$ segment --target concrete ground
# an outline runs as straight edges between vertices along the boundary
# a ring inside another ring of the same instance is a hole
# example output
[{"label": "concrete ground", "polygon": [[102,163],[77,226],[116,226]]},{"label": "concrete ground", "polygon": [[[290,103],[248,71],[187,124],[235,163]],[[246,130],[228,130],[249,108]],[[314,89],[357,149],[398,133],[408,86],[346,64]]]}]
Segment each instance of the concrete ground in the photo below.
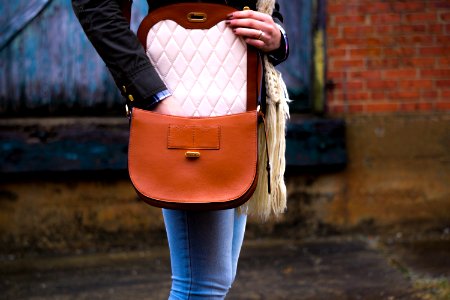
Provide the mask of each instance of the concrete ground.
[{"label": "concrete ground", "polygon": [[[249,240],[245,242],[240,261],[237,279],[227,299],[315,299],[319,300],[386,299],[450,299],[450,240],[447,233],[436,238],[430,239],[409,240],[398,237],[387,239],[356,236],[346,237],[333,237],[300,241],[292,240]],[[170,266],[167,247],[158,246],[147,250],[58,256],[52,255],[28,255],[22,258],[11,256],[2,257],[0,261],[0,299],[111,299],[134,299],[166,299],[170,285]]]}]

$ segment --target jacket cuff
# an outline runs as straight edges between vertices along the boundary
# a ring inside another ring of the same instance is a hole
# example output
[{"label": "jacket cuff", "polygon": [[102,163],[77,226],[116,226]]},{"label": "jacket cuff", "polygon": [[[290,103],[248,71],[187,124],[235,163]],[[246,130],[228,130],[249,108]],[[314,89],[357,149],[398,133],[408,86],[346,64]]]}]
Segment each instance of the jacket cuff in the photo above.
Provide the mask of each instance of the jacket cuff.
[{"label": "jacket cuff", "polygon": [[163,91],[167,90],[166,86],[152,66],[149,65],[142,68],[130,75],[124,76],[127,80],[123,82],[119,82],[118,85],[120,89],[122,94],[127,100],[127,101],[131,106],[148,107],[152,106],[157,103],[160,99],[153,96]]},{"label": "jacket cuff", "polygon": [[289,45],[287,35],[283,27],[277,23],[276,23],[281,33],[280,47],[277,49],[273,51],[268,53],[268,57],[270,61],[273,65],[277,65],[287,59],[289,55]]}]

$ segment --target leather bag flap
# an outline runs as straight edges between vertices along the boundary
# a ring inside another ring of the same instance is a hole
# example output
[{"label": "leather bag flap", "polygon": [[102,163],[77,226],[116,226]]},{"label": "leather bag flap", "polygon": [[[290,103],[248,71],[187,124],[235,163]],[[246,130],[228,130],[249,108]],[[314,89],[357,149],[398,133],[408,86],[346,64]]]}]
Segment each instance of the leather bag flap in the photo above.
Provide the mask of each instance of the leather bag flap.
[{"label": "leather bag flap", "polygon": [[[163,207],[170,207],[170,203],[176,203],[179,209],[179,203],[191,204],[186,209],[206,208],[209,203],[219,203],[220,208],[225,208],[231,205],[236,206],[233,201],[245,202],[251,195],[256,187],[257,169],[257,111],[251,111],[233,115],[203,118],[191,118],[163,115],[152,112],[134,108],[132,117],[128,159],[130,177],[135,188],[142,198],[153,205]],[[221,207],[220,203],[226,203]]]}]

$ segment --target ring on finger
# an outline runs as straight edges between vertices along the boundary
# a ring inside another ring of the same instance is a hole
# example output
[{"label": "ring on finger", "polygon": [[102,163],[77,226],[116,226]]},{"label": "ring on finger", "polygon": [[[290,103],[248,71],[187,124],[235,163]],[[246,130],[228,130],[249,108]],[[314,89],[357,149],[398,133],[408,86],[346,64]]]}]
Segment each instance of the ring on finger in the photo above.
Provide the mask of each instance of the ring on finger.
[{"label": "ring on finger", "polygon": [[261,30],[259,30],[259,36],[257,38],[258,40],[262,40],[260,39],[264,36],[264,32]]}]

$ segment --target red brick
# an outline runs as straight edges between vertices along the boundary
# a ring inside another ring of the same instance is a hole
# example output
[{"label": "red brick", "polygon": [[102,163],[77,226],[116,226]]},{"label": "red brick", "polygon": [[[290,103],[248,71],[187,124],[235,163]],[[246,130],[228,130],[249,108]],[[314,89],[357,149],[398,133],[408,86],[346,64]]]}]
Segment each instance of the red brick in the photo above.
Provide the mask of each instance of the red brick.
[{"label": "red brick", "polygon": [[419,54],[422,56],[441,56],[448,55],[450,52],[450,47],[423,47],[419,49]]},{"label": "red brick", "polygon": [[327,11],[330,15],[343,14],[347,12],[347,5],[343,4],[331,4],[327,5]]},{"label": "red brick", "polygon": [[450,98],[450,89],[446,90],[442,90],[441,93],[441,98],[448,101]]},{"label": "red brick", "polygon": [[397,87],[397,81],[393,80],[372,80],[367,82],[367,88],[370,89],[396,89]]},{"label": "red brick", "polygon": [[437,14],[433,12],[423,12],[419,13],[415,13],[407,14],[405,16],[405,20],[409,23],[421,23],[437,21]]},{"label": "red brick", "polygon": [[407,35],[403,36],[399,36],[395,37],[395,42],[400,45],[413,45],[418,44],[422,46],[433,45],[435,45],[434,39],[434,35]]},{"label": "red brick", "polygon": [[376,58],[378,59],[368,59],[367,62],[367,67],[370,69],[380,70],[387,69],[397,69],[401,66],[400,65],[401,62],[399,58],[395,58],[387,59],[386,58],[380,59]]},{"label": "red brick", "polygon": [[450,22],[450,12],[444,12],[440,14],[440,20],[444,22]]},{"label": "red brick", "polygon": [[400,80],[398,85],[400,89],[407,89],[405,90],[412,89],[423,89],[432,88],[433,86],[433,81],[431,80]]},{"label": "red brick", "polygon": [[371,26],[343,26],[342,29],[342,33],[344,37],[352,37],[367,36],[367,35],[372,33],[373,31],[373,27]]},{"label": "red brick", "polygon": [[424,99],[434,100],[438,98],[438,90],[434,89],[426,89],[421,91],[421,98]]},{"label": "red brick", "polygon": [[384,91],[372,91],[371,94],[371,100],[374,101],[381,100],[385,101],[387,99],[386,94]]},{"label": "red brick", "polygon": [[344,70],[352,68],[360,68],[364,66],[364,61],[361,59],[356,59],[342,60],[338,60],[336,59],[333,63],[332,61],[331,67],[334,71],[339,70]]},{"label": "red brick", "polygon": [[367,71],[354,71],[347,73],[349,74],[351,79],[380,79],[381,77],[381,71],[379,70],[369,70]]},{"label": "red brick", "polygon": [[374,34],[382,37],[385,38],[387,37],[394,32],[394,26],[389,23],[385,23],[384,25],[374,25]]},{"label": "red brick", "polygon": [[384,40],[380,38],[359,38],[351,37],[353,38],[346,37],[344,38],[336,38],[331,42],[332,47],[346,47],[350,46],[359,47],[374,47],[386,45]]},{"label": "red brick", "polygon": [[446,34],[450,34],[450,24],[446,24],[445,26],[445,30]]},{"label": "red brick", "polygon": [[435,108],[438,110],[443,111],[450,111],[450,101],[441,101],[443,102],[438,102],[435,104]]},{"label": "red brick", "polygon": [[376,56],[380,56],[381,52],[381,48],[362,48],[360,49],[350,49],[350,56],[354,57],[355,56],[361,56],[365,57]]},{"label": "red brick", "polygon": [[423,78],[450,78],[450,69],[427,69],[423,70],[420,70],[420,76]]},{"label": "red brick", "polygon": [[381,24],[393,24],[400,23],[401,21],[401,15],[399,14],[385,13],[387,14],[377,14],[371,15],[370,19],[372,23],[372,24],[376,25]]},{"label": "red brick", "polygon": [[415,69],[394,69],[392,70],[385,70],[384,73],[384,78],[387,79],[415,79],[417,76],[417,70]]},{"label": "red brick", "polygon": [[436,60],[435,58],[431,58],[425,57],[427,58],[421,57],[413,57],[415,58],[411,58],[410,61],[412,66],[420,67],[429,66],[434,66]]},{"label": "red brick", "polygon": [[372,1],[362,6],[362,12],[365,13],[383,13],[390,12],[391,10],[389,3],[384,3]]},{"label": "red brick", "polygon": [[393,9],[394,11],[402,13],[407,12],[421,12],[425,10],[425,1],[407,1],[403,2],[395,1],[393,4]]},{"label": "red brick", "polygon": [[357,102],[358,101],[368,100],[370,97],[370,96],[368,92],[350,92],[343,96],[347,99],[346,100]]},{"label": "red brick", "polygon": [[441,91],[441,96],[448,101],[449,98],[450,100],[450,88],[449,90],[445,90]]},{"label": "red brick", "polygon": [[347,104],[339,103],[337,104],[333,104],[328,106],[328,112],[333,113],[352,113],[363,112],[364,110],[364,105],[362,104],[357,104],[351,103],[353,104]]},{"label": "red brick", "polygon": [[421,95],[419,91],[407,90],[401,90],[393,92],[392,92],[388,94],[389,98],[393,100],[415,100],[413,99],[419,100],[421,97]]},{"label": "red brick", "polygon": [[344,89],[344,88],[352,91],[361,90],[364,86],[363,82],[359,81],[343,81],[339,82],[336,82],[335,84],[335,88],[338,89]]},{"label": "red brick", "polygon": [[348,89],[355,90],[359,90],[363,89],[364,85],[364,82],[360,81],[349,81],[345,83],[346,88]]},{"label": "red brick", "polygon": [[394,26],[394,30],[396,34],[400,34],[419,33],[426,33],[427,31],[427,26],[425,25],[420,25],[398,25]]},{"label": "red brick", "polygon": [[416,111],[418,110],[417,105],[417,103],[400,103],[400,109],[401,111],[405,111],[409,112]]},{"label": "red brick", "polygon": [[328,79],[337,80],[345,78],[345,74],[347,73],[340,71],[329,71],[328,69],[327,73],[327,77]]},{"label": "red brick", "polygon": [[446,56],[448,57],[442,57],[437,59],[437,65],[441,67],[450,66],[450,56]]},{"label": "red brick", "polygon": [[436,83],[436,87],[439,88],[445,88],[450,89],[450,79],[446,80],[437,80]]},{"label": "red brick", "polygon": [[416,49],[412,47],[394,47],[392,48],[385,48],[384,50],[384,54],[387,56],[394,56],[401,57],[410,56],[416,54]]},{"label": "red brick", "polygon": [[345,24],[364,24],[366,19],[365,16],[361,15],[343,15],[341,16],[336,16],[334,19],[334,23],[332,23],[336,25]]},{"label": "red brick", "polygon": [[434,1],[429,1],[428,6],[432,9],[450,9],[450,2],[447,0],[442,0],[438,1],[436,0]]},{"label": "red brick", "polygon": [[359,112],[363,112],[364,110],[364,105],[360,104],[350,104],[348,107],[348,112],[353,113]]},{"label": "red brick", "polygon": [[426,33],[437,34],[443,34],[444,32],[444,26],[439,24],[430,24],[426,27],[428,27],[426,31],[428,32]]},{"label": "red brick", "polygon": [[399,104],[397,103],[389,103],[383,102],[385,103],[371,103],[367,104],[365,110],[368,112],[391,112],[398,111],[399,109]]},{"label": "red brick", "polygon": [[339,27],[327,27],[327,30],[326,28],[328,38],[334,37],[338,37],[340,36],[340,32]]},{"label": "red brick", "polygon": [[450,35],[443,35],[441,36],[436,36],[436,42],[441,45],[446,46],[450,46]]},{"label": "red brick", "polygon": [[419,109],[419,110],[424,111],[428,111],[433,109],[433,104],[429,102],[421,102],[423,103],[418,103],[417,105]]},{"label": "red brick", "polygon": [[343,48],[330,48],[326,50],[329,57],[331,56],[333,57],[337,57],[344,58],[342,57],[346,56],[347,50]]},{"label": "red brick", "polygon": [[400,110],[405,111],[409,111],[407,112],[414,111],[430,111],[434,108],[433,107],[432,103],[423,103],[417,102],[415,103],[401,103],[400,106]]}]

